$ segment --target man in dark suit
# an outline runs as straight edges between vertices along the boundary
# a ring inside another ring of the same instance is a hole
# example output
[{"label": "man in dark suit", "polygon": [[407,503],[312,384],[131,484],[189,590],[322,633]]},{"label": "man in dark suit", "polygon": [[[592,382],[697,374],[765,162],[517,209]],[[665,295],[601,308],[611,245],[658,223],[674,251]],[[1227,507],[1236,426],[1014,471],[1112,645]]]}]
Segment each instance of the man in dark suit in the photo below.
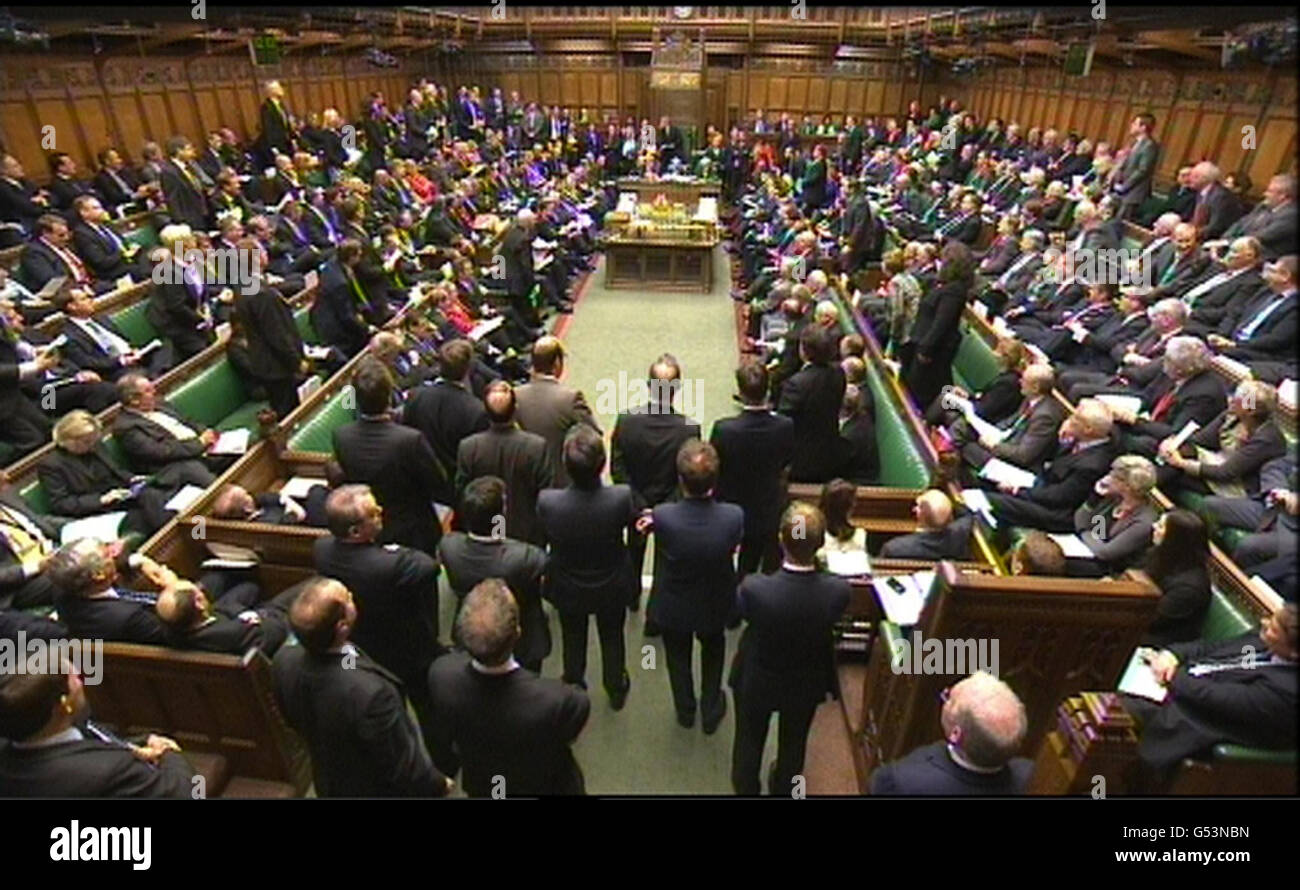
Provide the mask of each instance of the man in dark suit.
[{"label": "man in dark suit", "polygon": [[288,588],[264,604],[259,603],[261,589],[253,583],[234,584],[213,602],[201,586],[172,575],[172,583],[163,585],[155,608],[159,618],[167,628],[168,644],[173,648],[242,655],[255,646],[270,658],[289,639],[288,611],[301,589],[301,584]]},{"label": "man in dark suit", "polygon": [[1259,241],[1251,236],[1243,236],[1233,241],[1221,263],[1214,263],[1181,297],[1191,311],[1185,328],[1189,333],[1202,336],[1215,332],[1227,314],[1259,291],[1265,285],[1260,274],[1261,248]]},{"label": "man in dark suit", "polygon": [[1297,226],[1296,187],[1295,178],[1291,174],[1281,173],[1272,177],[1265,189],[1262,201],[1249,213],[1238,220],[1225,231],[1223,238],[1225,242],[1244,236],[1252,236],[1260,242],[1262,257],[1267,260],[1273,260],[1294,250],[1297,238]]},{"label": "man in dark suit", "polygon": [[54,152],[47,158],[52,172],[49,189],[52,207],[67,215],[72,211],[74,201],[81,195],[94,195],[89,182],[77,178],[77,163],[67,152]]},{"label": "man in dark suit", "polygon": [[585,726],[590,712],[590,702],[585,691],[553,679],[543,679],[517,662],[511,652],[520,635],[518,610],[509,587],[500,578],[491,578],[478,583],[465,599],[456,623],[456,636],[466,650],[435,661],[428,678],[440,743],[452,747],[464,762],[463,781],[467,794],[474,797],[517,797],[585,794],[584,778],[570,747]]},{"label": "man in dark suit", "polygon": [[1121,445],[1123,449],[1153,458],[1160,441],[1179,432],[1190,420],[1202,427],[1208,426],[1226,407],[1226,394],[1222,379],[1210,366],[1210,353],[1202,341],[1191,337],[1177,337],[1172,339],[1161,364],[1162,371],[1137,393],[1142,403],[1141,416],[1119,408],[1112,408],[1112,418],[1122,426]]},{"label": "man in dark suit", "polygon": [[200,428],[183,418],[173,409],[158,400],[155,385],[142,374],[132,373],[122,377],[118,383],[118,393],[123,407],[114,420],[113,433],[134,471],[144,474],[151,474],[159,487],[174,488],[189,484],[205,488],[215,480],[217,471],[229,466],[231,460],[212,457],[210,453],[220,435],[216,430]]},{"label": "man in dark suit", "polygon": [[839,458],[837,475],[857,485],[873,485],[878,482],[880,474],[880,457],[875,425],[874,406],[867,383],[863,378],[861,386],[854,384],[846,384],[839,420],[839,437],[837,442]]},{"label": "man in dark suit", "polygon": [[1237,197],[1220,182],[1221,171],[1213,162],[1203,161],[1192,167],[1191,184],[1198,192],[1191,222],[1197,229],[1199,239],[1203,242],[1220,238],[1245,212]]},{"label": "man in dark suit", "polygon": [[1230,309],[1221,322],[1217,332],[1209,335],[1207,339],[1210,346],[1220,353],[1237,360],[1247,362],[1280,361],[1293,355],[1297,331],[1297,272],[1300,266],[1294,253],[1263,266],[1263,278],[1266,286],[1250,299],[1240,301],[1235,310]]},{"label": "man in dark suit", "polygon": [[683,500],[658,505],[651,516],[656,539],[654,575],[647,615],[662,631],[678,725],[689,728],[694,725],[697,702],[692,667],[693,637],[701,642],[701,689],[698,702],[705,734],[714,733],[728,709],[721,685],[725,645],[724,628],[736,618],[736,577],[734,557],[743,538],[744,516],[742,508],[713,500],[719,469],[718,454],[712,446],[695,440],[686,442],[678,452],[676,463]]},{"label": "man in dark suit", "polygon": [[428,443],[418,431],[395,422],[390,415],[393,382],[389,370],[375,358],[361,360],[353,379],[359,420],[334,430],[333,449],[347,482],[369,484],[387,517],[380,543],[395,543],[414,548],[435,557],[443,529],[432,504],[437,500],[447,504],[452,497],[448,480]]},{"label": "man in dark suit", "polygon": [[536,512],[537,493],[553,484],[551,465],[546,442],[541,436],[521,430],[515,420],[516,401],[513,388],[508,382],[499,380],[487,385],[483,399],[490,424],[486,431],[473,434],[462,440],[458,448],[455,487],[459,495],[471,481],[482,476],[496,476],[503,480],[506,486],[505,535],[516,540],[539,545],[545,544]]},{"label": "man in dark suit", "polygon": [[1073,510],[1091,494],[1094,483],[1106,473],[1114,455],[1111,412],[1104,404],[1090,399],[1079,403],[1072,414],[1062,422],[1058,435],[1060,442],[1057,453],[1032,487],[1023,490],[1009,483],[997,483],[998,490],[988,492],[987,497],[999,521],[1015,526],[1024,526],[1052,532],[1073,532]]},{"label": "man in dark suit", "polygon": [[335,259],[324,265],[317,296],[310,310],[311,323],[324,344],[336,348],[345,356],[350,358],[363,349],[367,342],[371,328],[366,314],[373,298],[360,281],[357,271],[362,255],[362,247],[356,240],[349,238],[340,243]]},{"label": "man in dark suit", "polygon": [[500,253],[505,262],[506,288],[512,308],[530,329],[536,327],[541,323],[532,298],[532,291],[537,282],[533,264],[532,243],[536,217],[531,210],[525,208],[518,211],[515,221],[502,238]]},{"label": "man in dark suit", "polygon": [[885,542],[880,552],[880,557],[893,559],[938,560],[950,559],[964,560],[970,557],[970,538],[974,515],[970,513],[955,519],[953,505],[947,494],[938,489],[930,489],[921,493],[915,500],[912,512],[917,522],[917,531],[892,538]]},{"label": "man in dark suit", "polygon": [[135,172],[125,164],[120,153],[114,148],[109,148],[100,152],[97,157],[100,168],[93,180],[93,187],[105,205],[119,211],[123,207],[130,209],[138,199],[143,199],[148,192],[152,190],[152,186],[145,184]]},{"label": "man in dark suit", "polygon": [[826,482],[837,472],[837,447],[839,432],[839,415],[846,384],[842,369],[836,361],[838,347],[836,335],[823,325],[813,324],[805,328],[799,339],[799,353],[804,366],[781,385],[780,400],[776,410],[794,420],[794,451],[790,473],[791,480],[798,482]]},{"label": "man in dark suit", "polygon": [[32,400],[24,390],[25,385],[45,379],[47,372],[59,366],[58,352],[48,348],[36,351],[31,359],[18,352],[16,338],[0,335],[0,441],[11,444],[19,455],[38,449],[49,441],[51,430],[50,422],[37,402]]},{"label": "man in dark suit", "polygon": [[1033,760],[1017,757],[1029,726],[1025,708],[1014,692],[1004,682],[981,670],[945,690],[941,718],[944,740],[916,749],[898,761],[880,766],[872,773],[870,793],[874,795],[1002,795],[1024,793],[1033,772]]},{"label": "man in dark suit", "polygon": [[419,719],[427,743],[432,743],[431,712],[425,679],[429,665],[445,651],[439,639],[438,581],[439,565],[431,555],[402,545],[383,545],[384,513],[367,485],[344,485],[330,492],[324,507],[331,536],[317,539],[312,550],[313,565],[320,575],[338,580],[353,593],[359,612],[350,638],[373,659],[401,680]]},{"label": "man in dark suit", "polygon": [[460,605],[473,588],[487,578],[501,578],[515,594],[520,616],[521,634],[515,646],[515,655],[526,669],[540,674],[542,662],[551,651],[551,638],[547,619],[542,606],[542,576],[546,566],[546,554],[539,546],[506,537],[505,519],[506,483],[496,476],[486,475],[474,479],[464,488],[456,518],[462,530],[446,536],[439,546],[439,557],[447,571],[448,583]]},{"label": "man in dark suit", "polygon": [[560,383],[565,365],[565,350],[560,340],[552,336],[545,336],[537,339],[532,348],[531,381],[515,389],[517,405],[516,417],[521,428],[541,436],[546,440],[552,468],[553,486],[565,488],[569,483],[563,460],[563,442],[568,430],[577,423],[585,423],[597,432],[601,432],[581,392]]},{"label": "man in dark suit", "polygon": [[452,781],[435,768],[419,730],[407,713],[401,681],[351,642],[351,633],[358,620],[358,610],[347,587],[334,579],[317,578],[308,583],[290,608],[290,624],[301,645],[282,647],[271,663],[275,697],[288,723],[304,737],[311,755],[315,791],[319,797],[443,797],[452,789]]},{"label": "man in dark suit", "polygon": [[607,459],[602,436],[589,426],[580,423],[569,430],[562,449],[570,484],[566,489],[547,489],[539,495],[538,512],[549,547],[544,594],[559,613],[563,644],[564,681],[585,688],[589,616],[595,616],[601,652],[603,685],[614,710],[622,710],[631,685],[625,662],[624,624],[627,604],[639,587],[639,578],[634,578],[626,538],[638,535],[633,526],[637,516],[632,490],[626,485],[603,486],[600,480]]},{"label": "man in dark suit", "polygon": [[279,80],[271,80],[264,85],[264,93],[265,97],[260,109],[260,124],[259,145],[264,155],[264,166],[273,166],[275,154],[292,155],[294,148],[294,136],[288,112],[284,104],[285,92]]},{"label": "man in dark suit", "polygon": [[172,222],[187,224],[195,233],[208,230],[210,208],[203,186],[190,166],[196,154],[190,141],[183,137],[174,137],[167,142],[168,161],[162,164],[160,175],[161,186]]},{"label": "man in dark suit", "polygon": [[149,292],[149,302],[146,308],[146,318],[163,336],[173,349],[175,362],[184,361],[205,349],[213,340],[210,298],[218,298],[222,301],[233,297],[233,291],[215,284],[207,285],[204,280],[205,270],[196,264],[186,262],[184,252],[196,245],[193,233],[184,227],[167,226],[161,234],[168,247],[156,248],[150,256],[158,261],[152,276],[154,283]]},{"label": "man in dark suit", "polygon": [[769,381],[767,370],[759,361],[742,363],[735,373],[741,413],[715,422],[709,441],[719,453],[718,500],[741,506],[744,511],[745,532],[739,555],[738,570],[741,577],[760,570],[771,573],[777,566],[778,554],[777,540],[781,512],[786,500],[786,481],[794,449],[794,422],[789,417],[773,412],[767,399]]},{"label": "man in dark suit", "polygon": [[820,510],[810,504],[796,503],[785,512],[780,531],[784,565],[776,574],[752,575],[742,581],[738,593],[739,613],[746,624],[729,681],[735,695],[737,712],[732,761],[732,784],[737,794],[760,794],[760,767],[771,713],[779,714],[778,753],[768,780],[768,794],[790,794],[794,776],[802,771],[807,737],[816,709],[828,693],[837,694],[833,661],[833,627],[849,604],[850,590],[847,581],[816,569],[816,555],[825,538],[825,520]]},{"label": "man in dark suit", "polygon": [[[631,487],[637,509],[645,512],[675,496],[677,485],[676,459],[679,449],[688,439],[701,437],[700,425],[675,412],[673,401],[681,385],[681,368],[675,357],[666,353],[658,358],[648,371],[649,400],[646,404],[633,406],[617,418],[611,440],[611,477],[615,483],[626,483]],[[638,584],[629,606],[634,612],[639,606],[641,587],[640,583],[647,543],[645,536],[639,535],[629,541],[633,572]],[[655,629],[650,624],[648,633]]]},{"label": "man in dark suit", "polygon": [[1126,218],[1131,215],[1149,198],[1160,155],[1160,146],[1151,138],[1156,122],[1152,115],[1144,113],[1135,116],[1130,125],[1130,133],[1133,137],[1133,141],[1115,176],[1112,193],[1119,197],[1118,218]]},{"label": "man in dark suit", "polygon": [[331,491],[323,478],[320,484],[313,485],[299,504],[297,500],[283,493],[268,491],[254,496],[242,486],[232,483],[224,486],[212,504],[211,514],[214,518],[277,525],[315,527],[324,528],[327,524],[325,503]]},{"label": "man in dark suit", "polygon": [[57,518],[38,514],[20,495],[6,479],[0,487],[0,609],[22,609],[53,604],[54,589],[45,570],[45,560],[58,549],[60,528],[65,523]]},{"label": "man in dark suit", "polygon": [[152,376],[158,376],[164,369],[166,350],[155,349],[145,355],[134,349],[109,316],[95,317],[95,301],[92,293],[84,288],[65,286],[54,297],[52,302],[56,310],[63,312],[67,319],[62,332],[66,340],[60,351],[62,358],[68,363],[82,370],[95,372],[103,380],[114,382],[129,372],[143,368]]},{"label": "man in dark suit", "polygon": [[81,676],[69,661],[63,661],[57,670],[9,675],[0,682],[0,736],[11,743],[0,747],[0,797],[192,799],[196,785],[194,771],[173,739],[150,734],[138,745],[115,736],[88,719],[89,709]]},{"label": "man in dark suit", "polygon": [[61,216],[54,214],[44,214],[35,221],[34,225],[36,237],[27,243],[20,256],[15,278],[35,294],[53,279],[62,277],[79,286],[92,287],[98,293],[105,292],[113,287],[113,281],[97,281],[89,268],[73,249],[70,231],[66,220]]},{"label": "man in dark suit", "polygon": [[402,411],[402,422],[419,430],[432,447],[437,458],[449,477],[454,475],[459,445],[468,436],[488,429],[489,420],[482,401],[473,394],[469,382],[470,369],[474,358],[474,351],[470,340],[454,339],[446,342],[438,349],[440,376],[430,384],[415,387],[410,393]]},{"label": "man in dark suit", "polygon": [[0,222],[17,223],[24,233],[31,232],[37,218],[49,211],[51,207],[49,194],[26,178],[23,166],[13,154],[0,154]]},{"label": "man in dark suit", "polygon": [[116,586],[119,578],[116,562],[116,548],[84,537],[61,547],[48,561],[45,571],[54,589],[55,604],[61,619],[75,637],[119,642],[167,645],[166,629],[154,611],[154,596],[121,589]]},{"label": "man in dark suit", "polygon": [[1202,754],[1218,743],[1282,749],[1296,748],[1297,660],[1300,656],[1297,640],[1297,610],[1292,601],[1265,618],[1258,633],[1251,632],[1220,642],[1198,641],[1174,645],[1149,657],[1149,663],[1157,681],[1171,693],[1163,704],[1124,695],[1125,704],[1142,726],[1138,754],[1143,774],[1139,779],[1157,792],[1183,758]]},{"label": "man in dark suit", "polygon": [[114,283],[127,274],[137,280],[144,280],[147,276],[144,264],[137,262],[139,249],[136,245],[127,245],[109,225],[109,215],[95,195],[85,194],[77,197],[72,204],[77,221],[73,229],[73,243],[77,252],[97,280]]}]

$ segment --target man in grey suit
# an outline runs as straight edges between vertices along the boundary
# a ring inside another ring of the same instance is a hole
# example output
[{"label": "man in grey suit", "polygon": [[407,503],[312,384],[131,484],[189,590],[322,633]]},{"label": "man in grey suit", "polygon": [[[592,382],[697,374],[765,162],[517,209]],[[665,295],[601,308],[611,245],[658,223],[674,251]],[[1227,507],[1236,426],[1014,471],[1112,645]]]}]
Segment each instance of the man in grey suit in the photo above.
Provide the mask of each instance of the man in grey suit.
[{"label": "man in grey suit", "polygon": [[1271,178],[1263,194],[1263,199],[1252,211],[1229,227],[1220,240],[1207,243],[1206,247],[1214,251],[1241,236],[1252,236],[1260,242],[1264,259],[1271,261],[1293,250],[1297,240],[1297,209],[1295,201],[1296,184],[1295,177],[1282,172]]},{"label": "man in grey suit", "polygon": [[981,468],[993,457],[1035,472],[1040,471],[1042,463],[1051,453],[1057,442],[1057,431],[1063,416],[1063,409],[1051,395],[1055,382],[1055,373],[1050,365],[1035,363],[1025,367],[1021,374],[1021,392],[1024,397],[1019,411],[999,426],[1009,433],[1000,440],[991,435],[980,436],[978,440],[966,443],[962,449],[963,459],[976,469]]},{"label": "man in grey suit", "polygon": [[539,545],[544,544],[543,530],[537,516],[536,504],[539,491],[552,486],[553,478],[546,442],[541,436],[522,430],[515,421],[516,402],[514,389],[505,381],[494,381],[485,389],[484,402],[490,424],[489,429],[467,437],[459,444],[455,479],[458,501],[471,481],[483,476],[497,476],[506,484],[505,533],[509,538]]},{"label": "man in grey suit", "polygon": [[1207,160],[1194,165],[1190,178],[1191,184],[1198,192],[1191,222],[1196,228],[1201,242],[1219,238],[1242,216],[1244,211],[1237,197],[1221,183],[1221,169]]},{"label": "man in grey suit", "polygon": [[564,371],[565,350],[560,340],[552,336],[543,336],[535,342],[532,351],[532,379],[515,390],[517,423],[524,430],[542,436],[547,443],[554,485],[562,488],[570,483],[563,459],[563,444],[569,428],[583,422],[597,432],[602,433],[581,392],[559,383]]},{"label": "man in grey suit", "polygon": [[1130,134],[1135,138],[1127,155],[1118,170],[1112,192],[1120,200],[1116,213],[1118,219],[1125,219],[1133,213],[1150,197],[1152,182],[1159,161],[1160,147],[1151,136],[1156,121],[1152,115],[1144,113],[1136,115],[1130,125]]}]

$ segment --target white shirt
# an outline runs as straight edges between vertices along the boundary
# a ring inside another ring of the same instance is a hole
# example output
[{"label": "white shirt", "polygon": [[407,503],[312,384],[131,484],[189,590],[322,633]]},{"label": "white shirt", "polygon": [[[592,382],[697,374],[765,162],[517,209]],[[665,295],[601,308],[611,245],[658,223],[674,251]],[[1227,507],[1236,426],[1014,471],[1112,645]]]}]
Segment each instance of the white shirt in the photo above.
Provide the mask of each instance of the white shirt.
[{"label": "white shirt", "polygon": [[187,440],[197,438],[197,433],[188,426],[163,412],[155,410],[148,412],[141,412],[143,416],[162,427],[179,440]]},{"label": "white shirt", "polygon": [[133,351],[130,343],[100,324],[92,318],[70,318],[70,321],[78,326],[98,345],[107,352],[119,357]]}]

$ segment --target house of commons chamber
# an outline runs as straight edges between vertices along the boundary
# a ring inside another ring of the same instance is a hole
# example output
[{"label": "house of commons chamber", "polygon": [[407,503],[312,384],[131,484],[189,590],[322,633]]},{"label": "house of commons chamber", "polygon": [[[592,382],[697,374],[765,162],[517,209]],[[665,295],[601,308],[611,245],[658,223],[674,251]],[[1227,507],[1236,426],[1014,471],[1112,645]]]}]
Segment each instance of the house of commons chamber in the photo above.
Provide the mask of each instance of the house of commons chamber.
[{"label": "house of commons chamber", "polygon": [[44,799],[696,797],[873,798],[1063,798],[1291,796],[1297,793],[1297,79],[1295,7],[1129,5],[1088,0],[1061,7],[672,6],[546,7],[496,0],[472,7],[251,6],[182,0],[160,6],[0,7],[0,795],[11,815]]}]

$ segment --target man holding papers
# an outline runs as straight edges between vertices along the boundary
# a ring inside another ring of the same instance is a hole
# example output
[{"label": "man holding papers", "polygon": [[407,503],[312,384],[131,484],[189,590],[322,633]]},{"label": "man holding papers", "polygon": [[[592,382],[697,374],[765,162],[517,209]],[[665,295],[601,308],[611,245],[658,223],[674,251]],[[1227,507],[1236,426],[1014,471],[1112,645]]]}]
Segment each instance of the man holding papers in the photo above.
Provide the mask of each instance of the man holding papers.
[{"label": "man holding papers", "polygon": [[[997,491],[990,491],[987,497],[1000,523],[1057,532],[1073,531],[1073,510],[1086,499],[1094,484],[1106,471],[1114,454],[1111,440],[1112,422],[1110,413],[1106,406],[1094,400],[1083,400],[1062,423],[1058,432],[1058,448],[1043,474],[1030,485],[1026,479],[996,481]],[[987,464],[981,475],[991,481]]]},{"label": "man holding papers", "polygon": [[212,429],[197,429],[172,409],[159,402],[154,384],[141,374],[133,373],[122,378],[118,385],[122,408],[114,423],[113,432],[135,471],[153,474],[155,484],[163,488],[178,488],[187,484],[202,487],[210,485],[216,478],[215,471],[229,465],[231,460],[213,458],[213,450],[221,435]]},{"label": "man holding papers", "polygon": [[1053,449],[1064,409],[1051,394],[1056,379],[1051,365],[1035,363],[1025,367],[1021,373],[1020,390],[1023,400],[1019,409],[1011,418],[996,426],[984,422],[978,417],[966,417],[972,431],[978,435],[978,441],[967,441],[962,448],[962,456],[973,468],[980,469],[993,457],[1022,468],[1038,471]]},{"label": "man holding papers", "polygon": [[165,370],[167,355],[157,340],[145,347],[136,350],[108,316],[96,317],[94,295],[86,289],[68,285],[55,294],[52,302],[55,309],[64,313],[68,320],[62,331],[66,341],[61,351],[65,361],[81,369],[94,372],[105,381],[114,382],[131,370],[144,371],[151,377],[156,377]]},{"label": "man holding papers", "polygon": [[1123,694],[1126,707],[1142,725],[1138,752],[1147,790],[1158,791],[1182,758],[1207,752],[1214,744],[1226,743],[1286,750],[1296,746],[1297,660],[1300,656],[1297,640],[1297,607],[1289,602],[1264,620],[1259,631],[1219,642],[1199,641],[1176,645],[1161,651],[1139,650],[1139,657],[1148,664],[1152,677],[1165,694],[1160,704],[1134,694]]},{"label": "man holding papers", "polygon": [[1124,450],[1152,457],[1156,455],[1159,443],[1167,437],[1177,434],[1191,420],[1202,426],[1208,426],[1227,407],[1222,381],[1210,366],[1210,352],[1202,341],[1194,337],[1179,336],[1170,340],[1162,364],[1162,372],[1137,394],[1141,401],[1139,410],[1116,403],[1111,405],[1112,418],[1124,427],[1121,442]]}]

